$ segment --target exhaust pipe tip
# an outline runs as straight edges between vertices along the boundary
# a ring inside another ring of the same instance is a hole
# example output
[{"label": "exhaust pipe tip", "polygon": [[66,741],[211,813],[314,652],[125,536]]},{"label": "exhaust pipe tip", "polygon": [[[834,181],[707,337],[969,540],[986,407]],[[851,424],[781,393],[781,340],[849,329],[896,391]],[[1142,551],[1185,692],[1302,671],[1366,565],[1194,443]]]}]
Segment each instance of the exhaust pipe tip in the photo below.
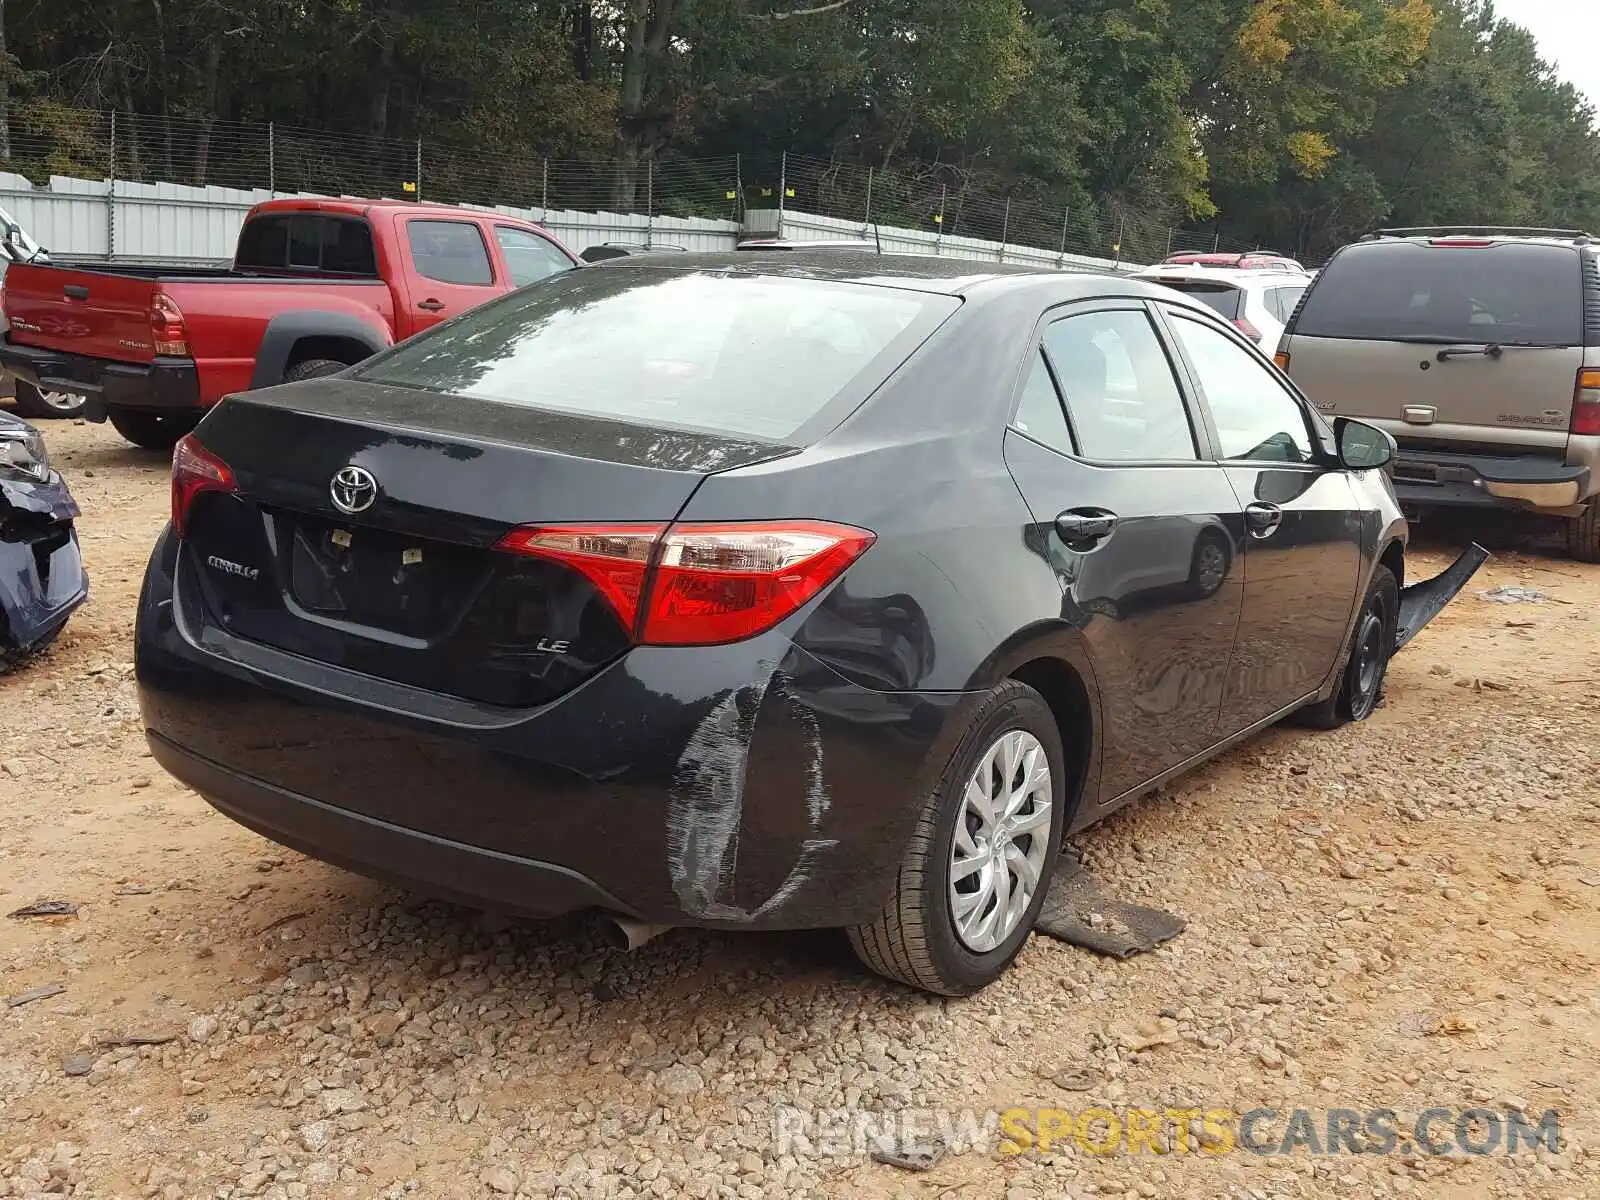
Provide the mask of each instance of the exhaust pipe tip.
[{"label": "exhaust pipe tip", "polygon": [[608,943],[616,949],[632,952],[649,941],[674,927],[666,924],[652,924],[613,914],[607,913],[602,923],[603,933]]}]

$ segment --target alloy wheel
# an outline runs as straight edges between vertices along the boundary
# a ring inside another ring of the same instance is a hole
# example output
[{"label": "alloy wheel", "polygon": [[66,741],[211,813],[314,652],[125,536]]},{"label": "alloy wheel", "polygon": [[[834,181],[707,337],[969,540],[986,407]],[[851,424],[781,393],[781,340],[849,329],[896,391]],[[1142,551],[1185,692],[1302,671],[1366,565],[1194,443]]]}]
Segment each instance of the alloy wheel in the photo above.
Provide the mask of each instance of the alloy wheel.
[{"label": "alloy wheel", "polygon": [[43,402],[52,409],[63,412],[73,412],[80,408],[85,401],[85,397],[79,394],[56,390],[40,390],[40,396]]},{"label": "alloy wheel", "polygon": [[1014,729],[999,736],[984,754],[967,782],[952,841],[949,881],[951,913],[959,942],[972,953],[989,953],[1006,942],[1024,918],[1040,886],[1048,858],[1053,798],[1053,788],[1048,755],[1034,734]]}]

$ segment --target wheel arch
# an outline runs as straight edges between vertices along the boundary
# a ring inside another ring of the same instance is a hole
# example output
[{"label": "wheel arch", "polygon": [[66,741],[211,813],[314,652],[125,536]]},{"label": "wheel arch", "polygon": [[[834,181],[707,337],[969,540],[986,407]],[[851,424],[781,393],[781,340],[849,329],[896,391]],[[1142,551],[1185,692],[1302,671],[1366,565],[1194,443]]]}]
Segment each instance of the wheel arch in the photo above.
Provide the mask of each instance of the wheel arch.
[{"label": "wheel arch", "polygon": [[1078,818],[1084,811],[1091,775],[1097,775],[1097,722],[1088,684],[1072,665],[1060,658],[1047,656],[1032,659],[1015,667],[1007,677],[1038,691],[1050,709],[1061,737],[1063,753],[1068,765],[1067,796],[1069,808],[1062,826],[1063,836],[1073,831]]},{"label": "wheel arch", "polygon": [[1394,576],[1398,586],[1402,588],[1406,587],[1405,568],[1405,546],[1402,540],[1396,537],[1390,539],[1379,554],[1376,564],[1388,568]]},{"label": "wheel arch", "polygon": [[392,344],[389,335],[359,318],[346,313],[310,310],[279,314],[269,322],[258,347],[251,388],[267,387],[281,382],[288,371],[297,363],[315,358],[327,358],[354,363],[379,352]]},{"label": "wheel arch", "polygon": [[1091,657],[1079,630],[1063,621],[1049,621],[1021,630],[992,652],[974,674],[968,690],[983,693],[1011,678],[1037,690],[1054,714],[1065,754],[1071,763],[1069,803],[1071,808],[1062,829],[1068,834],[1081,826],[1083,815],[1091,810],[1099,787],[1101,734],[1100,693]]}]

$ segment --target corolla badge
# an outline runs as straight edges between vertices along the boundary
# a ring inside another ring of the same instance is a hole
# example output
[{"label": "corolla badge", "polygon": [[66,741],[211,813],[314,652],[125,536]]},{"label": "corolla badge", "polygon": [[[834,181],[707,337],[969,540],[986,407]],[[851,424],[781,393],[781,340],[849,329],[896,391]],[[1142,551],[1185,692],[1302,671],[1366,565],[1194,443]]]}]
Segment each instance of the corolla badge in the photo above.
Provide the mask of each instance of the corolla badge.
[{"label": "corolla badge", "polygon": [[330,485],[330,496],[335,507],[345,514],[358,514],[371,508],[377,498],[378,488],[376,479],[369,471],[354,465],[346,465],[335,474]]}]

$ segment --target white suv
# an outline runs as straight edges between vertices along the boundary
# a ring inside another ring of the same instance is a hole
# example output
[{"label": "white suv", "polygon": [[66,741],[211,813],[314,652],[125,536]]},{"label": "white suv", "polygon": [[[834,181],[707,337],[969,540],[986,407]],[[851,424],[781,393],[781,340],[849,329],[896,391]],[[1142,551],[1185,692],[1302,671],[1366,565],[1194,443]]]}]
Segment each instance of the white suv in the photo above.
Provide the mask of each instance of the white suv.
[{"label": "white suv", "polygon": [[1286,325],[1312,277],[1296,264],[1276,257],[1254,260],[1249,256],[1227,256],[1233,263],[1227,266],[1196,262],[1168,263],[1138,271],[1135,277],[1169,286],[1203,302],[1231,322],[1270,356],[1275,352]]}]

